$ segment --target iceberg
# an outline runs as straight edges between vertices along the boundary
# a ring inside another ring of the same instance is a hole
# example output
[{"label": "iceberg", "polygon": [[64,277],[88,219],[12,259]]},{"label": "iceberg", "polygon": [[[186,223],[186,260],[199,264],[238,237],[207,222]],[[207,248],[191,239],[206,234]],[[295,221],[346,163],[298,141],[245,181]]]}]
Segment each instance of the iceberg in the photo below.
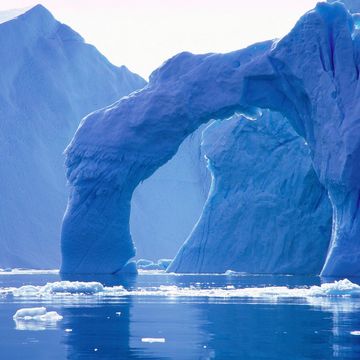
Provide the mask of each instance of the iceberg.
[{"label": "iceberg", "polygon": [[17,10],[0,13],[0,37],[1,49],[0,66],[2,70],[0,82],[0,113],[2,138],[0,149],[2,155],[0,185],[1,193],[0,216],[0,268],[60,268],[60,233],[63,214],[65,210],[68,193],[64,171],[64,161],[63,152],[77,128],[81,118],[91,111],[109,104],[127,94],[144,86],[146,82],[139,76],[130,72],[125,66],[117,67],[113,65],[91,45],[85,43],[82,37],[66,25],[59,22],[41,4],[24,10]]},{"label": "iceberg", "polygon": [[211,54],[195,55],[186,52],[176,55],[151,75],[148,85],[140,91],[135,93],[91,114],[84,119],[67,149],[67,177],[72,187],[62,229],[62,273],[111,273],[119,271],[135,253],[129,229],[130,203],[135,188],[175,155],[181,143],[198,128],[212,119],[227,119],[237,112],[256,119],[261,108],[279,112],[288,119],[295,131],[304,138],[309,147],[313,166],[320,182],[328,192],[333,208],[332,237],[322,273],[327,276],[360,276],[360,217],[358,213],[360,196],[358,163],[360,155],[358,120],[360,111],[358,104],[359,94],[360,38],[352,16],[341,3],[321,3],[302,17],[288,35],[281,39],[255,44],[245,49],[225,54]]},{"label": "iceberg", "polygon": [[287,120],[279,114],[265,110],[255,121],[249,121],[242,117],[214,123],[204,131],[202,145],[213,180],[210,193],[200,220],[168,269],[169,272],[186,273],[223,273],[228,269],[239,272],[253,273],[294,274],[319,274],[323,265],[331,236],[332,209],[326,191],[320,184],[311,164],[310,150],[303,139],[295,133]]}]

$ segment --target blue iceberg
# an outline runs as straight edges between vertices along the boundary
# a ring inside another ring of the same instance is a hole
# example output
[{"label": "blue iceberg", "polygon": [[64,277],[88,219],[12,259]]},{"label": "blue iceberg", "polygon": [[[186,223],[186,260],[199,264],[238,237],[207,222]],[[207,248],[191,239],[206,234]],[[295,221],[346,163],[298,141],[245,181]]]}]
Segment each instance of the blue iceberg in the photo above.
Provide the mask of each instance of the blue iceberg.
[{"label": "blue iceberg", "polygon": [[0,105],[2,138],[0,149],[2,155],[0,185],[1,192],[0,215],[0,267],[57,268],[60,263],[60,233],[63,214],[65,210],[68,192],[66,186],[63,151],[77,129],[80,119],[88,113],[113,101],[145,85],[145,81],[137,75],[132,73],[125,67],[117,67],[113,65],[91,45],[85,43],[81,36],[67,26],[58,22],[44,6],[39,5],[26,10],[13,11],[0,15],[0,40],[2,48],[0,62],[2,73],[0,81]]},{"label": "blue iceberg", "polygon": [[169,60],[151,75],[149,84],[143,89],[105,108],[88,115],[82,122],[67,150],[67,174],[71,189],[67,211],[63,222],[62,237],[63,272],[94,273],[113,273],[119,271],[135,253],[129,229],[130,203],[135,188],[175,155],[181,143],[200,126],[212,119],[225,119],[239,112],[249,117],[257,117],[260,108],[279,112],[288,119],[293,128],[308,144],[315,173],[328,193],[333,207],[332,237],[322,273],[328,276],[360,275],[360,217],[358,213],[360,178],[358,167],[360,152],[360,141],[358,121],[360,111],[358,103],[360,54],[359,33],[354,24],[354,18],[341,3],[319,3],[316,8],[303,16],[289,34],[280,40],[263,42],[232,53],[195,55],[183,52]]}]

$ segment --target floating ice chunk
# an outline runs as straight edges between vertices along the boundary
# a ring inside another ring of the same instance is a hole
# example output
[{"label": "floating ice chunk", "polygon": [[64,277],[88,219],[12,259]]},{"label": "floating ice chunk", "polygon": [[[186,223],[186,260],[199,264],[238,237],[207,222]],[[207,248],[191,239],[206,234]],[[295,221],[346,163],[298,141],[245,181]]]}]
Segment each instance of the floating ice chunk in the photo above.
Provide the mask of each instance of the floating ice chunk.
[{"label": "floating ice chunk", "polygon": [[312,286],[310,289],[310,294],[308,295],[315,296],[360,296],[360,286],[351,282],[351,281],[347,279],[336,281],[332,283],[326,283],[321,285],[320,287],[316,286]]},{"label": "floating ice chunk", "polygon": [[142,269],[145,265],[146,266],[154,264],[154,262],[150,260],[144,259],[139,259],[137,262],[137,267],[138,269]]},{"label": "floating ice chunk", "polygon": [[31,319],[35,316],[38,316],[46,314],[46,308],[44,307],[39,307],[35,308],[25,308],[17,310],[17,311],[13,317],[13,319]]},{"label": "floating ice chunk", "polygon": [[102,284],[98,282],[81,282],[77,281],[73,282],[69,281],[59,281],[61,282],[47,283],[43,289],[45,293],[72,293],[93,294],[101,292],[105,289]]},{"label": "floating ice chunk", "polygon": [[172,259],[160,259],[156,262],[154,262],[150,260],[145,259],[141,259],[137,261],[137,267],[138,269],[147,270],[166,270],[172,261]]},{"label": "floating ice chunk", "polygon": [[350,334],[356,336],[360,336],[360,331],[351,331]]},{"label": "floating ice chunk", "polygon": [[48,310],[44,307],[37,307],[35,308],[25,308],[17,310],[17,311],[13,317],[14,321],[32,321],[51,322],[55,322],[59,321],[63,319],[64,318],[55,311],[46,312]]},{"label": "floating ice chunk", "polygon": [[246,274],[243,272],[238,272],[231,270],[226,270],[224,274],[228,276],[240,276]]},{"label": "floating ice chunk", "polygon": [[165,338],[142,338],[141,341],[145,343],[165,343]]},{"label": "floating ice chunk", "polygon": [[13,295],[18,297],[29,296],[33,295],[36,296],[42,296],[53,294],[89,294],[89,295],[101,292],[105,289],[102,284],[98,282],[82,282],[74,281],[76,282],[66,281],[57,281],[59,282],[48,283],[44,286],[40,286],[26,285],[19,288],[13,290]]}]

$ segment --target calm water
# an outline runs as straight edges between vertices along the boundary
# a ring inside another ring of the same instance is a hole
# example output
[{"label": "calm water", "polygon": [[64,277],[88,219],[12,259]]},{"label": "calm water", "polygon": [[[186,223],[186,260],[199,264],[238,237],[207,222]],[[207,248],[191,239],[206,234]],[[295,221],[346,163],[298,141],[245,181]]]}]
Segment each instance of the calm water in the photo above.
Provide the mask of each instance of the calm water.
[{"label": "calm water", "polygon": [[[103,297],[94,295],[51,298],[0,296],[0,360],[34,359],[38,360],[75,359],[284,359],[360,359],[360,336],[352,335],[352,331],[360,331],[360,298],[348,298],[334,299],[264,298],[181,296],[151,296],[145,294]],[[107,286],[122,285],[128,290],[144,288],[160,289],[161,285],[175,285],[179,288],[207,289],[257,287],[279,286],[300,287],[322,284],[320,278],[301,277],[245,276],[197,276],[147,275],[127,278],[113,277],[70,279],[66,280],[98,281]],[[49,311],[57,311],[64,319],[56,323],[28,322],[25,327],[18,326],[12,317],[18,308],[46,306]],[[0,287],[19,287],[26,284],[40,285],[60,280],[59,275],[13,275],[0,275]],[[154,343],[144,342],[143,338],[157,338],[164,342]]]}]

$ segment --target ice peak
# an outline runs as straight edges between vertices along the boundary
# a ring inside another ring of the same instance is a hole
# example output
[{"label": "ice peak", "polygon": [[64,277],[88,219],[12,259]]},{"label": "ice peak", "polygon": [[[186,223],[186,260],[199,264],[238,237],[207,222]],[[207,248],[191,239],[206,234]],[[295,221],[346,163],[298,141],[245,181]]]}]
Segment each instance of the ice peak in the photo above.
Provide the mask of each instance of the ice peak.
[{"label": "ice peak", "polygon": [[42,5],[40,4],[34,5],[36,6],[26,8],[25,10],[21,15],[22,18],[30,18],[48,19],[54,21],[56,20],[49,10]]},{"label": "ice peak", "polygon": [[5,11],[1,11],[0,14],[0,24],[3,23],[13,20],[14,20],[20,17],[24,19],[25,18],[45,18],[50,19],[53,21],[55,20],[53,16],[50,11],[46,9],[43,5],[39,4],[36,4],[38,5],[17,9],[10,9]]}]

